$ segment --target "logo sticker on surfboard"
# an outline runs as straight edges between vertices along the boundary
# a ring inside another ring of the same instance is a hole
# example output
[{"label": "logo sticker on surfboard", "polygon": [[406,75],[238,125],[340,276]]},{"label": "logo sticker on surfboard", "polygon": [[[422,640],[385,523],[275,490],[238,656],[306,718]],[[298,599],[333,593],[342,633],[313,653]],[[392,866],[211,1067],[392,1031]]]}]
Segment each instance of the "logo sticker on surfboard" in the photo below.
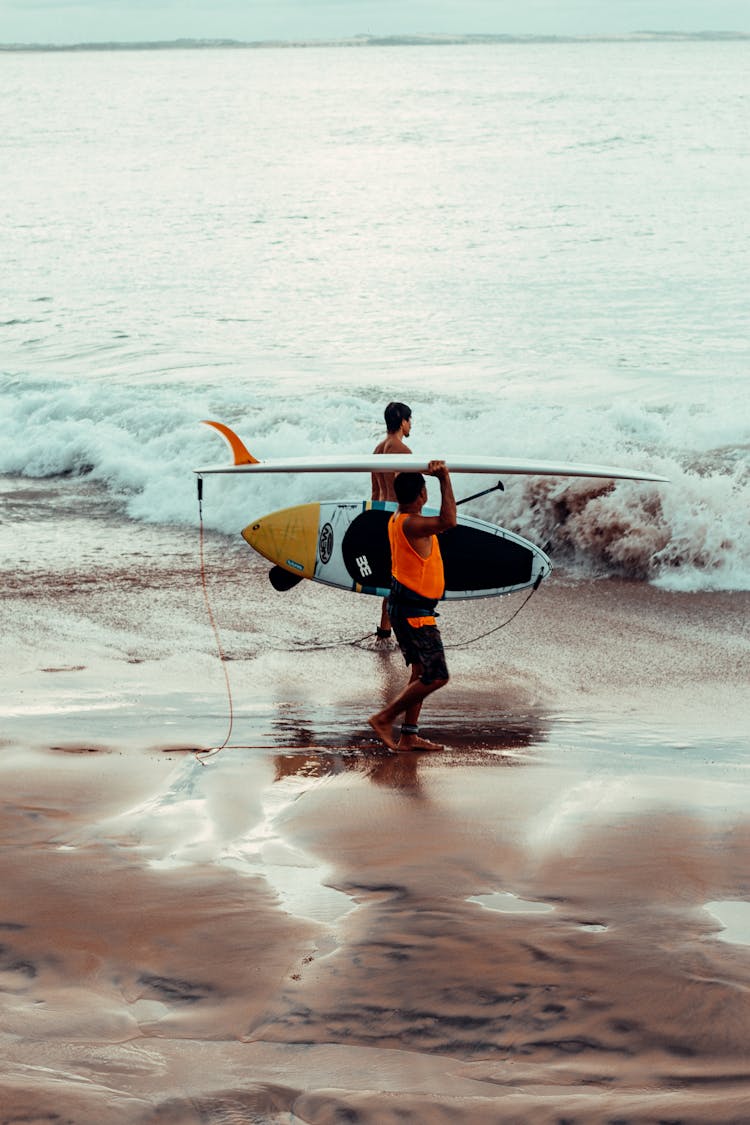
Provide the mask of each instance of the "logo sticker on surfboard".
[{"label": "logo sticker on surfboard", "polygon": [[322,564],[327,564],[332,557],[334,541],[334,535],[331,523],[326,523],[321,530],[319,538],[318,551],[320,560]]}]

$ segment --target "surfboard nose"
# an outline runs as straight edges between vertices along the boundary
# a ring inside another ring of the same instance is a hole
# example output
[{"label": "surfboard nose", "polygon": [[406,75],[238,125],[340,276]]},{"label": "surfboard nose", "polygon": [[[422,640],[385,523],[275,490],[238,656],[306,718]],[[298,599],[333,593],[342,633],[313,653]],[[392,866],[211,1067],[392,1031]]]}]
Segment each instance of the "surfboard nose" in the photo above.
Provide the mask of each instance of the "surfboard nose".
[{"label": "surfboard nose", "polygon": [[253,549],[271,562],[300,577],[312,579],[314,575],[317,552],[320,506],[318,502],[275,511],[252,522],[242,530],[242,536]]}]

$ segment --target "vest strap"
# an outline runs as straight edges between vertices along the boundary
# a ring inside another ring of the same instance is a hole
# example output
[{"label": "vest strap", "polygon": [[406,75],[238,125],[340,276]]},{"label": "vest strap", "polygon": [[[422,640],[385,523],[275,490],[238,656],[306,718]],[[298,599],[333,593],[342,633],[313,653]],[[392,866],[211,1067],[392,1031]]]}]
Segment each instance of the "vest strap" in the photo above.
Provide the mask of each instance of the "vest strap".
[{"label": "vest strap", "polygon": [[403,616],[414,617],[426,617],[435,616],[437,601],[428,599],[400,583],[396,578],[392,576],[389,603],[389,616],[392,606],[395,613],[401,612]]}]

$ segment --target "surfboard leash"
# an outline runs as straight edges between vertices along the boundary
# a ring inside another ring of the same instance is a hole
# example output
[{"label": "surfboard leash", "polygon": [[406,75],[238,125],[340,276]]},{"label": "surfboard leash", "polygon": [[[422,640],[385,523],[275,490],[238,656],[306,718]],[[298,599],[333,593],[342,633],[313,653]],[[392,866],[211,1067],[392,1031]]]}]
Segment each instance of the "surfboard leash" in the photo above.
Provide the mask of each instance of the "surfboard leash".
[{"label": "surfboard leash", "polygon": [[510,624],[520,613],[540,586],[543,577],[540,575],[523,601],[515,610],[512,615],[498,625],[489,630],[474,637],[460,642],[450,643],[443,645],[447,649],[454,649],[466,647],[475,643],[480,640],[489,636]]},{"label": "surfboard leash", "polygon": [[[465,647],[489,636],[510,624],[516,618],[539,588],[545,576],[540,573],[537,577],[527,596],[510,617],[500,624],[485,632],[465,641],[445,645],[444,648],[460,648]],[[544,545],[543,550],[545,554],[549,553],[552,547],[552,538],[550,537]],[[557,523],[552,530],[552,534],[561,524]],[[502,483],[498,481],[498,488],[502,488]],[[494,490],[489,488],[488,492]]]},{"label": "surfboard leash", "polygon": [[[491,629],[476,636],[462,641],[443,644],[446,649],[460,648],[469,646],[509,625],[522,611],[541,584],[542,576],[540,575],[523,601],[507,619]],[[363,642],[377,637],[377,633],[369,632],[363,636],[349,640],[345,639],[324,644],[306,644],[300,645],[293,649],[284,649],[279,651],[302,651],[307,652],[324,651],[342,647],[361,647]]]},{"label": "surfboard leash", "polygon": [[300,651],[309,652],[324,651],[342,647],[357,647],[361,645],[363,641],[376,637],[376,633],[368,632],[362,636],[350,639],[344,639],[322,644],[300,644],[291,649],[276,650],[279,651]]},{"label": "surfboard leash", "polygon": [[[193,755],[201,765],[205,765],[207,760],[215,756],[225,749],[262,749],[266,746],[242,745],[229,745],[234,725],[234,711],[232,689],[227,667],[227,659],[221,641],[218,625],[212,608],[208,589],[205,559],[205,533],[202,502],[203,498],[203,479],[198,475],[197,485],[199,516],[199,549],[201,585],[207,613],[214,635],[218,654],[224,675],[228,705],[228,728],[223,742],[216,746],[196,750]],[[357,644],[371,634],[353,640],[343,640],[323,645],[303,646],[302,651],[316,651]],[[279,651],[296,651],[285,649]]]},{"label": "surfboard leash", "polygon": [[225,680],[228,703],[228,728],[225,739],[221,745],[204,751],[198,751],[195,756],[204,764],[200,755],[213,755],[224,749],[229,743],[233,729],[234,721],[234,712],[231,685],[228,673],[226,657],[222,646],[218,626],[212,608],[208,591],[205,562],[204,526],[202,502],[203,490],[203,477],[198,476],[197,481],[199,516],[199,540],[200,572],[201,582],[206,610],[214,633],[217,649]]}]

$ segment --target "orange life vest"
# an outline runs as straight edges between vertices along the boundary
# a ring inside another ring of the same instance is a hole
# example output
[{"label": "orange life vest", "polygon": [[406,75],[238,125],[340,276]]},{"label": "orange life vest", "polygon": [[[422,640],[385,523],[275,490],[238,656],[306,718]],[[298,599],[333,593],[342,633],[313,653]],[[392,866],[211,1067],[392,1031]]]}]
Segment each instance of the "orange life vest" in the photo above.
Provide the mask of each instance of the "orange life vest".
[{"label": "orange life vest", "polygon": [[[445,588],[444,567],[437,536],[433,535],[430,555],[425,559],[416,551],[404,533],[403,524],[409,513],[396,512],[389,522],[388,529],[391,551],[391,567],[394,578],[402,585],[429,601],[435,601],[441,598]],[[416,626],[435,623],[434,617],[409,619],[410,623]]]}]

